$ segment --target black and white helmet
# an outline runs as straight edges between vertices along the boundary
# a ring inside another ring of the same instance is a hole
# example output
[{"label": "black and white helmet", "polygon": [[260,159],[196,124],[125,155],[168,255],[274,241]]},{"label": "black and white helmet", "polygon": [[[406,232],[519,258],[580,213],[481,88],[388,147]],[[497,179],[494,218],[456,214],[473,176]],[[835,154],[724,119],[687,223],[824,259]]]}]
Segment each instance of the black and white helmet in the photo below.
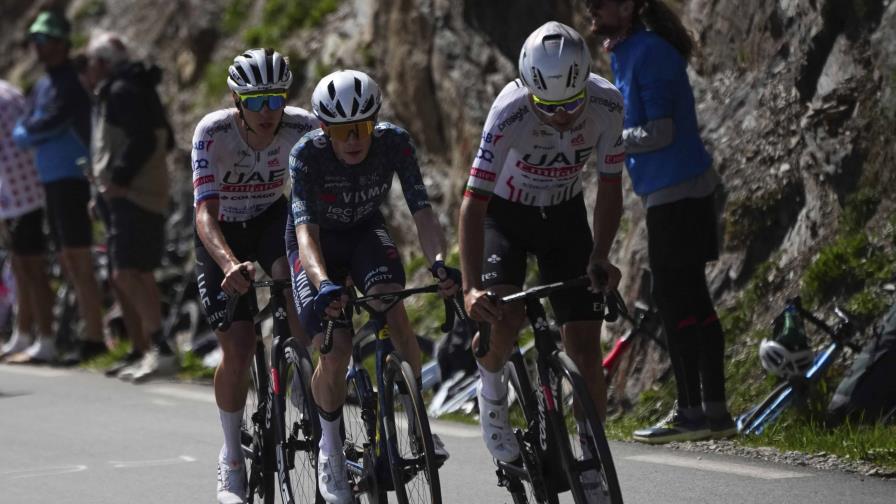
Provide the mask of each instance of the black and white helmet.
[{"label": "black and white helmet", "polygon": [[372,118],[378,113],[381,105],[381,95],[379,87],[373,79],[363,72],[352,70],[340,70],[324,77],[316,86],[312,95],[312,109],[316,116],[326,124],[354,122]]},{"label": "black and white helmet", "polygon": [[579,33],[571,27],[555,21],[550,21],[532,32],[525,42],[521,51],[518,66],[521,80],[532,94],[543,100],[558,101],[570,98],[580,93],[584,88],[589,77],[591,57],[586,43]]},{"label": "black and white helmet", "polygon": [[792,350],[775,340],[763,339],[760,345],[759,355],[761,364],[769,373],[777,376],[786,378],[803,374],[812,365],[814,358],[814,354],[810,349]]},{"label": "black and white helmet", "polygon": [[232,91],[238,94],[242,94],[274,90],[288,90],[292,82],[293,77],[286,60],[280,53],[269,48],[265,49],[258,48],[248,50],[234,58],[233,64],[228,68],[227,84]]}]

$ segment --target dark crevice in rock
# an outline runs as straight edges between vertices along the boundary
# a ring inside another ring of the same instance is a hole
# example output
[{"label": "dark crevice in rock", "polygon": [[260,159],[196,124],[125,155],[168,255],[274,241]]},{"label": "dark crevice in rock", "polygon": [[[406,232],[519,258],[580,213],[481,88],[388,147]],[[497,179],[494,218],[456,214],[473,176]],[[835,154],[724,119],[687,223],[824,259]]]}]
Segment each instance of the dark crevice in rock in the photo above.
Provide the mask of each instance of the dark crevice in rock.
[{"label": "dark crevice in rock", "polygon": [[[470,26],[489,38],[491,43],[495,44],[499,50],[503,54],[511,61],[517,61],[523,43],[528,35],[535,29],[550,20],[556,20],[571,25],[571,19],[564,19],[569,15],[568,10],[552,2],[545,2],[538,0],[496,1],[464,0],[464,21]],[[509,22],[508,15],[511,11],[526,14],[513,17],[513,22]]]},{"label": "dark crevice in rock", "polygon": [[858,40],[864,33],[873,31],[879,24],[884,12],[883,0],[854,0],[850,2],[843,0],[827,0],[822,7],[823,28],[812,38],[811,44],[801,68],[796,85],[802,101],[807,104],[815,95],[818,82],[828,58],[838,37],[842,34],[852,41]]}]

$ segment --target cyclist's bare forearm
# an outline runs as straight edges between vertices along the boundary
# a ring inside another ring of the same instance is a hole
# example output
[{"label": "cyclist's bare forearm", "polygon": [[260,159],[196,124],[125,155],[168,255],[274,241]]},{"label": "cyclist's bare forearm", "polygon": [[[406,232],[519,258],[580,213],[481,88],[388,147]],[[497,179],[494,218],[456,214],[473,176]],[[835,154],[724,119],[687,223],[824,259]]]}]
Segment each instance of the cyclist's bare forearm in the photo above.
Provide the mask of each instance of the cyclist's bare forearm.
[{"label": "cyclist's bare forearm", "polygon": [[598,191],[593,216],[593,225],[594,247],[592,254],[592,259],[607,259],[618,229],[622,213],[622,191],[620,182],[601,182],[598,187]]},{"label": "cyclist's bare forearm", "polygon": [[227,244],[218,221],[219,203],[217,199],[210,199],[199,203],[196,209],[195,223],[198,236],[207,251],[222,271],[226,271],[232,266],[240,262]]},{"label": "cyclist's bare forearm", "polygon": [[[321,252],[319,226],[315,224],[301,224],[296,226],[296,234],[299,250],[299,255],[302,265],[309,279],[316,288],[319,288],[321,282],[326,279],[329,279],[326,273],[326,266]],[[337,279],[338,282],[344,279]]]},{"label": "cyclist's bare forearm", "polygon": [[471,197],[465,197],[461,205],[458,231],[459,239],[460,258],[463,281],[463,292],[467,293],[472,289],[482,289],[481,279],[484,241],[484,223],[488,202]]},{"label": "cyclist's bare forearm", "polygon": [[420,210],[413,214],[414,220],[423,252],[430,264],[438,260],[444,260],[446,252],[447,244],[444,233],[437,217],[430,206]]}]

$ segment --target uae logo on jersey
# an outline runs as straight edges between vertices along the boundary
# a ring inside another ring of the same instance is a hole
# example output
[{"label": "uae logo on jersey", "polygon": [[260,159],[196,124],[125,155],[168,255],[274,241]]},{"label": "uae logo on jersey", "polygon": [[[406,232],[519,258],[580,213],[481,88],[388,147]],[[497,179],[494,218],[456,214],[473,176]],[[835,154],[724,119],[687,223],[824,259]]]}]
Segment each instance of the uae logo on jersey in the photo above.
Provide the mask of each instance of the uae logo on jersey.
[{"label": "uae logo on jersey", "polygon": [[572,139],[571,141],[571,145],[573,146],[577,146],[581,145],[585,143],[585,139],[584,134],[579,134],[579,135]]}]

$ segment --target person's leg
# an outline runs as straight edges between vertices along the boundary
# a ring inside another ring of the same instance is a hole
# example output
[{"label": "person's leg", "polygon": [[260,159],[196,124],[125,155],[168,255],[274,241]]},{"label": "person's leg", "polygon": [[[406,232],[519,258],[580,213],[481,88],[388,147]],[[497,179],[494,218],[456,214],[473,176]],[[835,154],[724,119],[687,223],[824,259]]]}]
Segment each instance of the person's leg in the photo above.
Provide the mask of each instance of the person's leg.
[{"label": "person's leg", "polygon": [[96,279],[91,249],[87,247],[64,247],[61,251],[61,260],[64,266],[69,280],[76,291],[79,313],[85,325],[84,341],[100,344],[104,344],[102,320],[102,312],[100,288]]},{"label": "person's leg", "polygon": [[607,401],[606,385],[602,365],[600,342],[601,323],[597,321],[577,321],[564,324],[562,330],[562,338],[565,351],[578,368],[586,383],[600,420],[604,421],[606,417]]},{"label": "person's leg", "polygon": [[142,288],[144,288],[136,270],[130,269],[114,269],[112,273],[112,281],[114,292],[121,307],[125,322],[125,326],[134,349],[144,354],[149,350],[151,343],[148,338],[147,328],[143,324],[143,311],[141,306]]},{"label": "person's leg", "polygon": [[[285,289],[283,293],[286,303],[287,320],[289,325],[291,335],[296,338],[299,344],[307,348],[311,345],[311,341],[300,323],[292,289]],[[291,278],[291,268],[285,256],[274,261],[271,270],[271,276],[275,279],[282,280]]]},{"label": "person's leg", "polygon": [[23,258],[14,253],[10,257],[12,271],[16,289],[15,310],[15,323],[8,352],[19,352],[28,346],[29,337],[32,333],[35,318],[31,299],[33,286],[28,277]]}]

